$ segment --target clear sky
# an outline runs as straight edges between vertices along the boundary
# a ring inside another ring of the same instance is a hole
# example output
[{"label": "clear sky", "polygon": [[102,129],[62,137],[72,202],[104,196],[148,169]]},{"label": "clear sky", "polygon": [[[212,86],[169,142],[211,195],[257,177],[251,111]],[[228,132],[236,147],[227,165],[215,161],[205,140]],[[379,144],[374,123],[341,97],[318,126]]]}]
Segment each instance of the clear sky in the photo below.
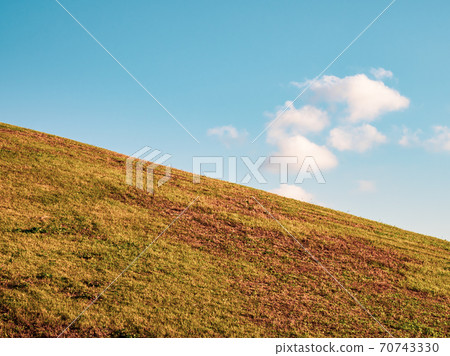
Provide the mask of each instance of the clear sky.
[{"label": "clear sky", "polygon": [[[130,155],[145,145],[173,155],[170,165],[191,172],[193,155],[242,156],[256,157],[281,154],[315,157],[326,181],[324,185],[310,179],[298,186],[291,175],[288,185],[281,186],[274,173],[267,172],[268,185],[251,180],[248,185],[312,201],[325,206],[430,235],[450,239],[450,132],[449,71],[450,51],[449,1],[430,2],[398,0],[315,81],[311,82],[376,17],[389,5],[390,1],[162,1],[60,0],[61,4],[198,139],[198,143],[106,53],[55,0],[23,0],[0,2],[0,121],[62,136]],[[253,139],[308,85],[312,85],[281,117],[252,144]]]}]

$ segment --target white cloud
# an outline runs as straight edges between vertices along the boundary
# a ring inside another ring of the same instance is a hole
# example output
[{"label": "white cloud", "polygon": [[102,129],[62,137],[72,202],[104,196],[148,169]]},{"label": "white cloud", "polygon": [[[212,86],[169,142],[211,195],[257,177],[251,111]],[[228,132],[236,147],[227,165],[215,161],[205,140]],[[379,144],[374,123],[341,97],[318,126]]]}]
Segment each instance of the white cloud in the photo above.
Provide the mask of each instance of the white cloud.
[{"label": "white cloud", "polygon": [[247,135],[246,131],[239,132],[235,127],[231,125],[217,127],[208,129],[207,134],[209,136],[217,136],[220,141],[228,147],[233,143],[240,143],[244,142]]},{"label": "white cloud", "polygon": [[450,128],[445,126],[438,126],[433,126],[433,135],[429,138],[425,140],[418,136],[423,134],[423,130],[416,130],[415,132],[411,132],[408,128],[403,128],[403,135],[398,143],[405,147],[412,147],[412,146],[425,148],[431,151],[446,151],[450,152]]},{"label": "white cloud", "polygon": [[220,137],[228,137],[234,139],[238,138],[239,134],[236,128],[230,125],[226,126],[218,127],[208,129],[207,134],[211,136],[216,135]]},{"label": "white cloud", "polygon": [[371,125],[366,124],[358,127],[338,127],[330,131],[330,135],[328,140],[329,144],[340,151],[351,150],[351,151],[364,152],[373,147],[375,145],[387,142],[387,138]]},{"label": "white cloud", "polygon": [[272,133],[278,130],[288,130],[292,134],[297,134],[316,133],[322,131],[325,127],[329,125],[329,120],[326,112],[310,105],[306,105],[298,109],[294,107],[293,103],[288,100],[285,104],[286,111],[280,110],[274,115],[276,119],[271,127]]},{"label": "white cloud", "polygon": [[413,146],[417,146],[422,144],[420,139],[419,136],[422,132],[421,130],[418,130],[414,132],[409,132],[411,131],[407,128],[403,128],[403,135],[399,141],[398,140],[399,145],[406,147]]},{"label": "white cloud", "polygon": [[[409,106],[409,99],[401,95],[395,90],[386,86],[382,81],[370,79],[364,74],[359,74],[341,78],[334,76],[324,76],[316,81],[307,81],[303,83],[292,83],[300,87],[310,86],[310,91],[314,94],[316,102],[327,105],[326,110],[310,105],[306,105],[300,108],[295,108],[292,102],[287,101],[283,109],[278,110],[272,117],[276,118],[267,130],[267,142],[277,147],[277,151],[273,156],[297,157],[297,169],[301,166],[305,158],[309,156],[313,157],[320,170],[326,170],[338,166],[338,160],[329,147],[333,147],[340,151],[350,150],[360,152],[365,152],[376,145],[387,142],[387,138],[373,126],[367,123],[388,112],[404,109]],[[329,113],[334,112],[330,109],[339,109],[343,106],[345,124],[334,128],[329,132],[327,144],[320,144],[309,135],[322,133],[330,124]],[[371,70],[376,78],[385,78],[392,77],[392,72],[381,68]]]},{"label": "white cloud", "polygon": [[342,78],[334,76],[324,76],[320,79],[311,83],[310,90],[314,92],[319,99],[331,103],[343,103],[347,105],[347,116],[345,119],[348,123],[368,122],[372,121],[381,115],[388,112],[401,110],[409,107],[409,99],[403,96],[397,91],[388,87],[381,81],[369,79],[365,74],[359,74]]},{"label": "white cloud", "polygon": [[269,191],[271,192],[278,195],[303,201],[310,202],[314,199],[313,195],[307,192],[302,188],[298,186],[294,185],[285,184],[281,184],[279,188],[276,188]]},{"label": "white cloud", "polygon": [[[273,156],[297,157],[298,161],[296,168],[299,169],[305,158],[309,156],[313,157],[321,170],[331,169],[337,165],[337,160],[333,153],[325,146],[318,145],[304,136],[307,133],[316,133],[321,131],[330,123],[326,112],[315,107],[307,105],[299,109],[292,106],[270,126],[267,132],[267,142],[278,147],[278,151]],[[276,118],[283,112],[280,109],[276,114]],[[287,106],[291,102],[286,102]]]},{"label": "white cloud", "polygon": [[371,68],[370,72],[375,78],[380,80],[386,78],[392,78],[393,76],[393,75],[392,71],[390,71],[380,67],[381,68]]},{"label": "white cloud", "polygon": [[450,153],[450,128],[445,126],[434,126],[433,128],[434,132],[434,136],[429,139],[425,142],[425,146],[430,149],[436,151],[449,151]]},{"label": "white cloud", "polygon": [[292,136],[279,137],[275,143],[278,147],[278,152],[272,155],[275,156],[298,157],[298,163],[297,168],[300,167],[306,157],[313,157],[320,170],[327,170],[336,167],[338,163],[336,156],[324,145],[319,145],[311,141],[307,138],[301,135],[296,135]]},{"label": "white cloud", "polygon": [[358,191],[361,192],[373,192],[376,190],[376,186],[374,181],[364,180],[360,180],[356,183],[358,183]]}]

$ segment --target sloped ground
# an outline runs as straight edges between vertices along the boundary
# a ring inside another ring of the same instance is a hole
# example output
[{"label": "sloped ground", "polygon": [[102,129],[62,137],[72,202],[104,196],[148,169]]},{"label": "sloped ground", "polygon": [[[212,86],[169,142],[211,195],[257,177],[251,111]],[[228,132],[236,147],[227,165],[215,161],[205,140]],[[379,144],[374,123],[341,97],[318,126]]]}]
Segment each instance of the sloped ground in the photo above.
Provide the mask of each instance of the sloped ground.
[{"label": "sloped ground", "polygon": [[201,184],[193,184],[190,174],[175,170],[172,179],[158,190],[154,196],[125,184],[125,156],[102,149],[61,138],[0,123],[0,337],[55,337],[179,214],[198,196],[198,200],[142,256],[64,335],[74,337],[98,336],[123,337],[382,337],[388,336],[300,247],[264,210],[252,197],[256,197],[302,244],[326,266],[395,337],[449,336],[449,257],[450,243],[324,208],[225,182],[203,178]]}]

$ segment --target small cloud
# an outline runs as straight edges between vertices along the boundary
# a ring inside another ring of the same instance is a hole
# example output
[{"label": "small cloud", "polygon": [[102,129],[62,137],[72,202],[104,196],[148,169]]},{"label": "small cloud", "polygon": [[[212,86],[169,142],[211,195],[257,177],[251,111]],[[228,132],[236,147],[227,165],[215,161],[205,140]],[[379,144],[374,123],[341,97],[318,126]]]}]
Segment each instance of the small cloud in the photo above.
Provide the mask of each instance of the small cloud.
[{"label": "small cloud", "polygon": [[415,146],[419,146],[422,144],[420,139],[419,136],[422,132],[421,130],[416,130],[415,132],[411,132],[407,127],[403,128],[403,135],[398,142],[400,146],[408,147]]},{"label": "small cloud", "polygon": [[385,78],[389,78],[389,79],[393,77],[393,73],[390,71],[380,67],[381,68],[371,68],[370,72],[376,79],[381,80]]},{"label": "small cloud", "polygon": [[[308,81],[311,91],[316,95],[316,99],[329,103],[342,103],[346,104],[347,115],[345,119],[348,123],[369,122],[374,120],[385,113],[406,109],[410,103],[409,99],[403,96],[397,91],[386,86],[383,82],[369,78],[364,74],[355,74],[357,75],[341,78],[334,76],[324,76],[318,80],[312,81]],[[302,83],[297,83],[296,86],[302,86]]]},{"label": "small cloud", "polygon": [[245,130],[240,133],[235,127],[231,125],[224,126],[218,127],[208,129],[207,134],[209,136],[217,136],[218,138],[225,146],[230,147],[234,143],[243,143],[245,140],[248,134]]},{"label": "small cloud", "polygon": [[303,189],[301,187],[294,185],[285,184],[281,184],[279,188],[276,188],[269,191],[273,193],[282,196],[298,200],[307,202],[311,202],[314,198],[314,196]]},{"label": "small cloud", "polygon": [[434,126],[433,128],[434,132],[434,136],[427,140],[424,143],[426,147],[434,151],[446,151],[450,152],[450,128],[445,126]]},{"label": "small cloud", "polygon": [[297,135],[291,136],[287,135],[273,136],[269,133],[268,142],[278,146],[278,151],[271,156],[293,157],[297,157],[297,163],[298,161],[297,169],[301,166],[306,157],[313,157],[320,170],[326,170],[334,168],[338,165],[338,161],[336,157],[326,146],[317,144],[311,141],[307,138],[301,135]]},{"label": "small cloud", "polygon": [[238,132],[236,128],[230,125],[226,126],[225,126],[208,129],[207,133],[209,136],[216,135],[220,137],[227,137],[233,139],[237,139],[239,136]]},{"label": "small cloud", "polygon": [[307,86],[310,82],[309,80],[306,80],[302,82],[291,81],[289,84],[296,87],[301,89]]},{"label": "small cloud", "polygon": [[360,180],[356,183],[358,183],[358,188],[356,189],[360,192],[365,192],[363,193],[370,192],[375,192],[376,190],[376,186],[374,181],[364,180]]},{"label": "small cloud", "polygon": [[425,140],[420,138],[420,135],[422,135],[422,130],[416,130],[415,132],[411,132],[408,128],[403,128],[403,135],[398,143],[402,146],[407,147],[422,147],[431,151],[440,152],[450,152],[450,128],[445,126],[438,126],[433,126],[433,135]]},{"label": "small cloud", "polygon": [[290,101],[284,104],[289,108],[284,112],[280,110],[273,116],[278,117],[267,130],[267,142],[277,147],[278,151],[271,156],[297,157],[298,169],[301,165],[306,157],[313,157],[319,168],[323,170],[334,168],[338,163],[337,159],[331,151],[324,145],[319,145],[308,139],[305,135],[309,133],[317,133],[321,131],[329,125],[329,120],[326,112],[308,104],[297,110]]},{"label": "small cloud", "polygon": [[328,140],[329,144],[340,151],[350,150],[351,151],[364,152],[378,144],[385,143],[388,139],[374,127],[368,124],[357,127],[338,127],[330,131],[330,135]]},{"label": "small cloud", "polygon": [[273,124],[270,128],[273,132],[277,130],[282,130],[287,131],[291,134],[297,134],[316,133],[321,131],[329,125],[329,119],[326,112],[311,105],[306,105],[298,109],[293,104],[291,101],[286,101],[284,108],[277,111],[274,118]]}]

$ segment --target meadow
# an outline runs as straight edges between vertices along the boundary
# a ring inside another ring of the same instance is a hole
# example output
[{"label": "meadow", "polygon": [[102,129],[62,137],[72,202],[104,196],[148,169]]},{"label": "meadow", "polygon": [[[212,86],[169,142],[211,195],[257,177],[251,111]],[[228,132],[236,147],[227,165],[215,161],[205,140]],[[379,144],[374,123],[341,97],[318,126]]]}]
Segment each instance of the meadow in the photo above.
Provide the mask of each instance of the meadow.
[{"label": "meadow", "polygon": [[[306,248],[396,337],[449,337],[450,308],[450,242],[422,235],[322,207],[239,185],[202,177],[200,184],[194,184],[189,173],[172,169],[172,178],[152,195],[125,183],[125,155],[70,140],[5,124],[0,124],[0,337],[57,337],[76,316],[197,197],[195,203],[64,333],[64,337],[387,337],[386,332],[335,282],[267,212],[264,207]],[[165,170],[160,166],[155,175],[160,178]]]}]

